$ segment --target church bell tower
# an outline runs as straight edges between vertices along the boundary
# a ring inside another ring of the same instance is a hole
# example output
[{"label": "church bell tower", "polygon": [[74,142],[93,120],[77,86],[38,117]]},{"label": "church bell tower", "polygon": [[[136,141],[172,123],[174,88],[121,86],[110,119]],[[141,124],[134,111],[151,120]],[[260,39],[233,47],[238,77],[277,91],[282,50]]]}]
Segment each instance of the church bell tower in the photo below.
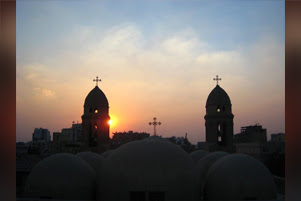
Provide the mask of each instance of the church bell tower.
[{"label": "church bell tower", "polygon": [[217,81],[217,85],[211,92],[208,97],[206,104],[205,126],[206,128],[206,145],[208,151],[225,151],[230,153],[234,152],[233,137],[233,120],[234,116],[232,113],[232,105],[229,97],[227,93],[219,86],[218,81],[221,80],[217,75],[213,80]]},{"label": "church bell tower", "polygon": [[102,91],[98,86],[98,82],[102,80],[97,77],[93,80],[96,84],[95,88],[90,91],[85,100],[84,107],[84,113],[82,116],[82,138],[83,144],[84,149],[96,152],[103,152],[106,148],[108,144],[109,140],[109,129],[110,127],[109,122],[110,118],[109,113],[109,104],[107,99],[105,95]]}]

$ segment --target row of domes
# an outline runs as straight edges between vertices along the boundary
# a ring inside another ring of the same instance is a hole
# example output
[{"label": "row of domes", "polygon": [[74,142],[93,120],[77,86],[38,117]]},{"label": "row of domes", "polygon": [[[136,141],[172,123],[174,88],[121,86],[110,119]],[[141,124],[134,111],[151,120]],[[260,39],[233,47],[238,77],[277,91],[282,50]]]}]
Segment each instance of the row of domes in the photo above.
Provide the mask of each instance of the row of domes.
[{"label": "row of domes", "polygon": [[274,181],[272,176],[262,163],[249,156],[241,154],[229,154],[225,152],[215,152],[209,153],[201,150],[188,154],[180,147],[166,140],[155,137],[151,137],[143,140],[131,142],[124,145],[111,152],[104,153],[107,157],[91,152],[82,152],[75,155],[64,153],[56,154],[44,159],[33,168],[28,178],[24,196],[35,198],[46,198],[72,200],[129,200],[129,192],[165,192],[165,200],[181,200],[185,201],[192,200],[223,200],[227,199],[236,200],[252,199],[263,200],[271,200],[276,198],[276,193]]}]

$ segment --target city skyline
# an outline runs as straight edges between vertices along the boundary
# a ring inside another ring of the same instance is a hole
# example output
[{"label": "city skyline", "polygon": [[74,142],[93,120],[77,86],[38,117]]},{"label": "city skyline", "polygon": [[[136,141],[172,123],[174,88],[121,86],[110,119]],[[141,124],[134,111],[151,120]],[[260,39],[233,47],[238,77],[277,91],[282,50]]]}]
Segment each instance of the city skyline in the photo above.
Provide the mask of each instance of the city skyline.
[{"label": "city skyline", "polygon": [[109,114],[113,122],[110,129],[111,137],[113,132],[132,131],[153,133],[153,128],[148,123],[156,116],[161,123],[156,132],[164,137],[188,135],[188,139],[193,143],[205,140],[205,106],[208,95],[217,84],[213,79],[217,74],[222,80],[218,83],[228,94],[231,100],[234,117],[234,134],[240,132],[240,127],[258,123],[267,129],[268,137],[272,133],[284,132],[284,1],[243,2],[231,1],[188,1],[185,5],[182,1],[164,2],[148,1],[136,2],[117,1],[117,5],[107,1],[98,1],[94,3],[59,1],[55,2],[17,1],[17,52],[16,56],[17,66],[17,136],[16,141],[30,141],[34,128],[48,128],[52,133],[71,126],[73,121],[80,123],[85,98],[95,85],[93,81],[97,76],[102,80],[98,85],[108,98],[110,110]]}]

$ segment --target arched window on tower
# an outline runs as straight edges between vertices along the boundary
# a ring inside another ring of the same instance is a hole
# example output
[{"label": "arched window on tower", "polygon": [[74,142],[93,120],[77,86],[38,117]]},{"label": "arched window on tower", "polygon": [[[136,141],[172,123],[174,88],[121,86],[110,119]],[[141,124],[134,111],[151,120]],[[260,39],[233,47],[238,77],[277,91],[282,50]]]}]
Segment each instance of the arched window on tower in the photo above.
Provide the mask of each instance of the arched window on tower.
[{"label": "arched window on tower", "polygon": [[220,121],[217,126],[217,132],[218,142],[221,142],[222,141],[221,134],[221,126]]},{"label": "arched window on tower", "polygon": [[94,111],[96,113],[98,113],[98,109],[96,107]]},{"label": "arched window on tower", "polygon": [[220,110],[220,106],[217,107],[217,111],[219,114]]}]

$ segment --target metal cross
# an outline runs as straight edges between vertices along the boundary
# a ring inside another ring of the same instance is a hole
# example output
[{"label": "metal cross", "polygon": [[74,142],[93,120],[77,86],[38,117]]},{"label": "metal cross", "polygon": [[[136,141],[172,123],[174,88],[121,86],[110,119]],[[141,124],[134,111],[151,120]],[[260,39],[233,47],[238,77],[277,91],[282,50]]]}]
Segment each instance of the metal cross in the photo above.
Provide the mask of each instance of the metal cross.
[{"label": "metal cross", "polygon": [[218,81],[222,79],[217,77],[219,76],[217,74],[215,79],[214,77],[213,80],[217,81],[217,85],[218,85]]},{"label": "metal cross", "polygon": [[96,86],[98,86],[98,80],[100,83],[101,79],[98,79],[98,75],[95,80],[94,78],[93,81],[96,81]]},{"label": "metal cross", "polygon": [[161,122],[157,122],[156,120],[158,119],[155,117],[153,119],[154,121],[153,122],[149,122],[149,125],[153,125],[154,127],[154,136],[158,135],[156,133],[156,127],[157,125],[161,125]]}]

